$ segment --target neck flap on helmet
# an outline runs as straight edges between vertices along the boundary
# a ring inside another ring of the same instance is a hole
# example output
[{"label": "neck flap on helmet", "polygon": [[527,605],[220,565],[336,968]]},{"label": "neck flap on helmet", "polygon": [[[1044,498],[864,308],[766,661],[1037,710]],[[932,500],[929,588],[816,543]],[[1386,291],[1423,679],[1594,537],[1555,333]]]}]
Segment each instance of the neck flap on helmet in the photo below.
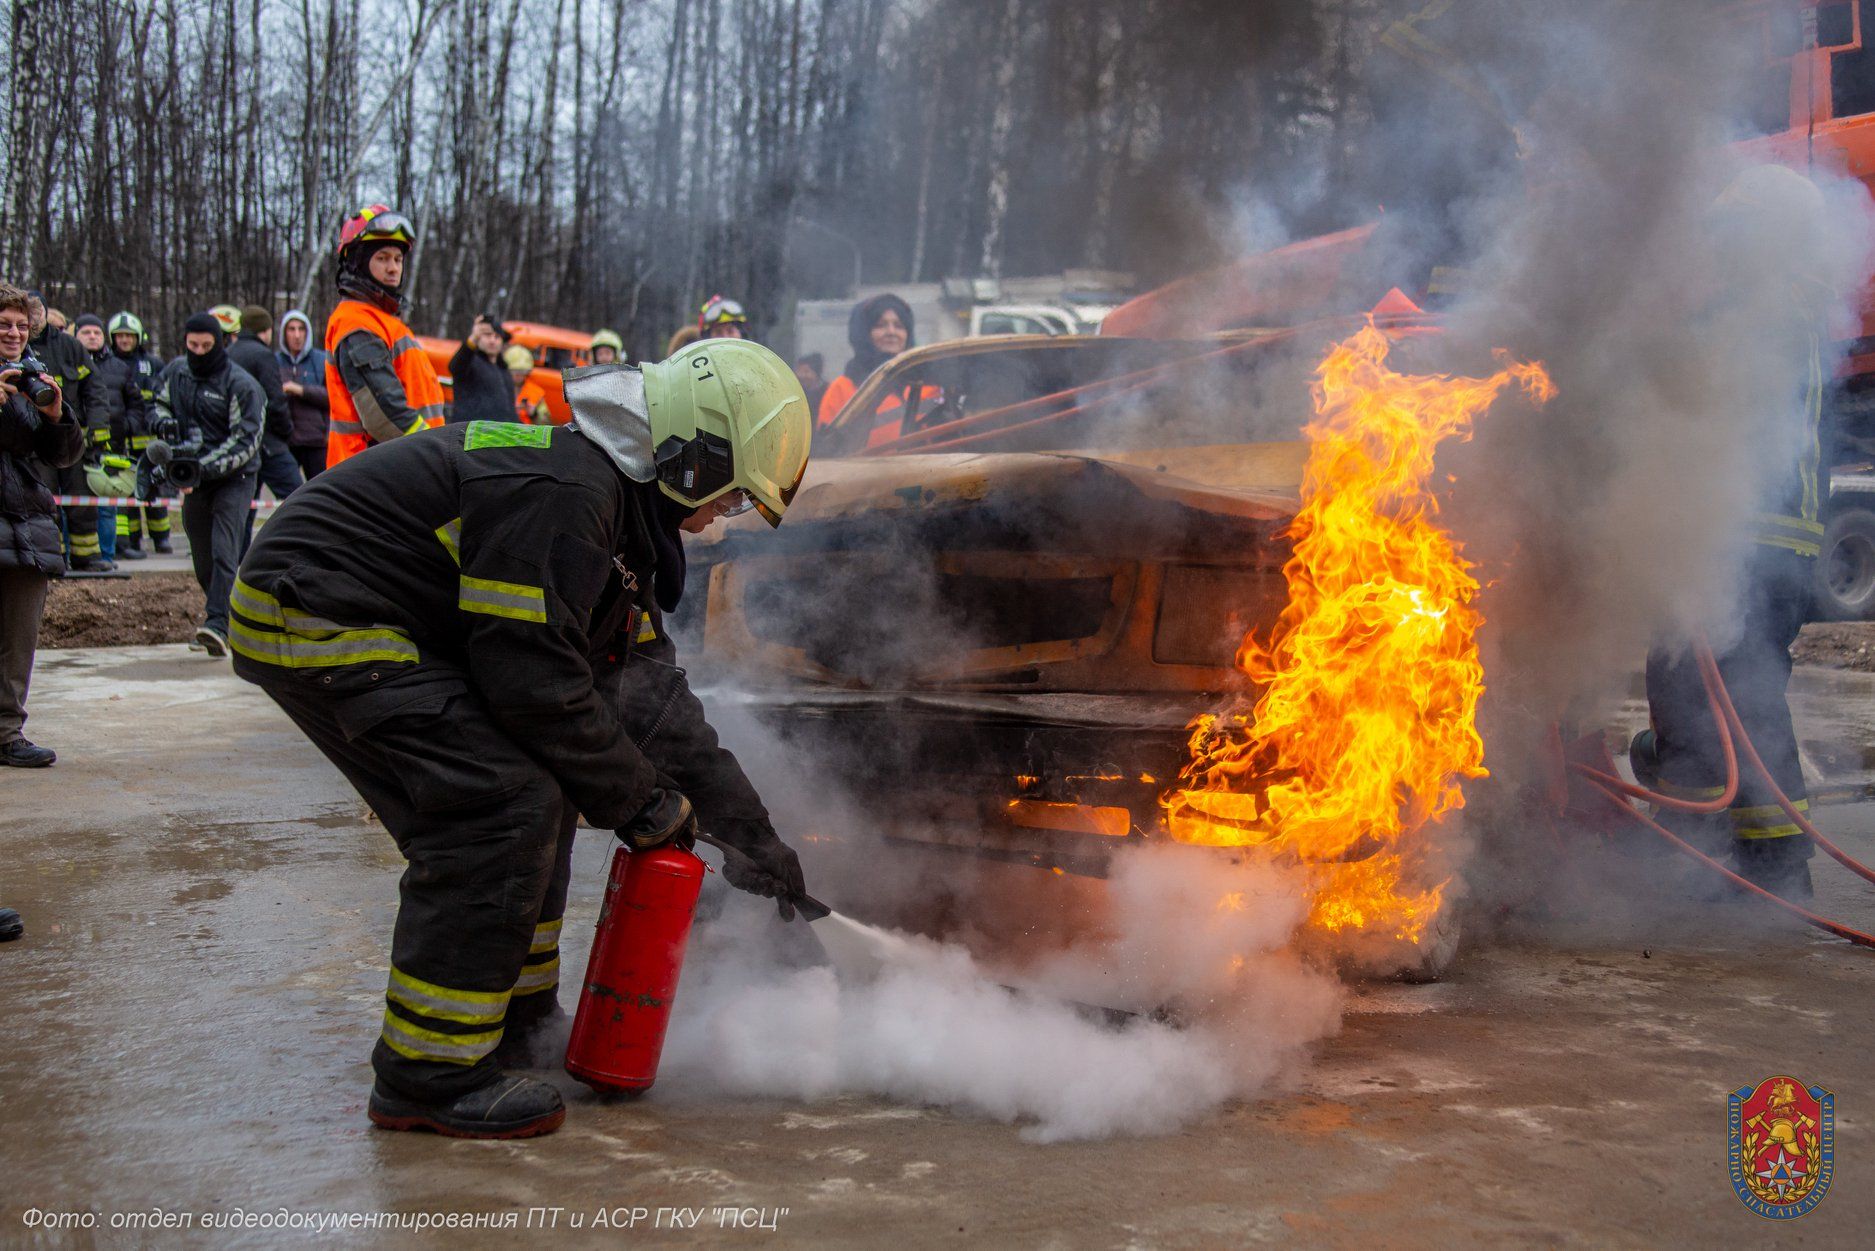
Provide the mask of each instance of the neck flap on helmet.
[{"label": "neck flap on helmet", "polygon": [[643,375],[637,367],[607,363],[573,369],[565,372],[565,397],[572,414],[570,426],[603,449],[618,470],[632,482],[645,483],[654,480],[657,474]]}]

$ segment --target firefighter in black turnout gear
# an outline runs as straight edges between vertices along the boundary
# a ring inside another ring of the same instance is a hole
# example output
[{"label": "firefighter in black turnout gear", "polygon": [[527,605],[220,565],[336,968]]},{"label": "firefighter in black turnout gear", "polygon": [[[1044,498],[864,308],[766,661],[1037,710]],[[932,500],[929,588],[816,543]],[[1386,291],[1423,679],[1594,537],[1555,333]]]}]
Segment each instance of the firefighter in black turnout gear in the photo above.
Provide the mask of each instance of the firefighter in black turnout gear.
[{"label": "firefighter in black turnout gear", "polygon": [[[551,1085],[502,1069],[516,1039],[557,1012],[558,946],[576,813],[615,831],[635,851],[690,837],[697,823],[684,783],[649,760],[605,694],[652,612],[677,605],[685,570],[679,532],[753,506],[778,525],[806,466],[811,426],[801,388],[782,359],[754,344],[703,344],[644,370],[608,364],[568,373],[569,427],[473,422],[432,429],[367,449],[312,479],[258,533],[235,588],[231,632],[237,674],[263,687],[366,798],[406,858],[369,1114],[379,1126],[473,1137],[527,1137],[557,1128],[565,1110]],[[732,884],[785,900],[805,890],[798,861],[763,818],[720,830],[755,861]]]},{"label": "firefighter in black turnout gear", "polygon": [[[74,336],[49,324],[43,296],[38,291],[28,292],[34,311],[32,322],[34,334],[28,345],[30,354],[49,370],[86,429],[86,462],[95,462],[100,431],[108,438],[110,419],[100,403],[91,382],[90,356]],[[80,505],[63,507],[71,569],[76,572],[110,572],[115,565],[102,555],[98,532],[98,515],[95,506]],[[56,471],[55,486],[59,494],[83,496],[92,494],[84,462]]]},{"label": "firefighter in black turnout gear", "polygon": [[[1800,277],[1781,275],[1792,296],[1782,332],[1808,362],[1795,408],[1795,439],[1774,439],[1795,450],[1770,492],[1752,511],[1753,549],[1746,562],[1735,619],[1711,628],[1719,672],[1751,742],[1784,795],[1803,813],[1809,806],[1787,694],[1793,646],[1811,603],[1810,585],[1824,530],[1819,514],[1826,483],[1821,478],[1819,429],[1825,390],[1821,323]],[[1629,752],[1637,778],[1666,794],[1693,800],[1715,800],[1722,794],[1726,771],[1703,680],[1687,643],[1652,649],[1645,669],[1651,728],[1636,735]],[[1791,820],[1739,748],[1737,794],[1726,813],[1704,816],[1662,810],[1660,820],[1715,858],[1723,858],[1728,842],[1737,873],[1764,889],[1796,901],[1813,895],[1808,863],[1814,841]],[[1714,204],[1711,225],[1726,238],[1762,237],[1766,229],[1784,230],[1792,220],[1820,222],[1825,212],[1821,194],[1806,178],[1782,166],[1753,166],[1738,177]]]},{"label": "firefighter in black turnout gear", "polygon": [[[165,364],[148,346],[148,338],[141,320],[127,311],[119,311],[106,323],[110,352],[129,369],[138,391],[137,402],[128,415],[127,453],[134,461],[142,458],[153,436],[156,384]],[[138,507],[120,508],[117,514],[118,553],[141,552],[145,518],[153,551],[163,555],[172,551],[170,539],[171,521],[166,507],[153,503]]]}]

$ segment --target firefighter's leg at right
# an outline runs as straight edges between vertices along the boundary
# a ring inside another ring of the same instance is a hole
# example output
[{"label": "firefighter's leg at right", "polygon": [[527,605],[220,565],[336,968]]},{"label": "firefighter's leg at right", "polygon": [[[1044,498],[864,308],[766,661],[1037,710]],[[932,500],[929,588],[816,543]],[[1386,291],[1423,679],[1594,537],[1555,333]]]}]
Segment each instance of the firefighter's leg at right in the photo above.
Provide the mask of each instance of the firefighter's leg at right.
[{"label": "firefighter's leg at right", "polygon": [[371,1120],[385,1128],[431,1130],[453,1136],[507,1138],[552,1132],[564,1118],[564,1107],[553,1086],[502,1069],[494,1054],[556,870],[565,804],[557,784],[497,727],[487,712],[469,695],[430,697],[362,731],[292,679],[269,678],[261,684],[353,784],[382,820],[410,864],[401,881],[382,1031],[371,1060],[378,1079],[370,1103]]},{"label": "firefighter's leg at right", "polygon": [[[1762,550],[1754,561],[1747,611],[1739,641],[1719,659],[1721,674],[1749,738],[1782,794],[1807,818],[1809,805],[1787,693],[1792,664],[1790,650],[1802,625],[1809,601],[1810,559],[1789,551]],[[1734,854],[1740,874],[1762,888],[1789,899],[1808,900],[1813,894],[1808,862],[1814,853],[1814,841],[1795,824],[1753,766],[1742,765],[1739,796],[1729,813],[1736,842]]]}]

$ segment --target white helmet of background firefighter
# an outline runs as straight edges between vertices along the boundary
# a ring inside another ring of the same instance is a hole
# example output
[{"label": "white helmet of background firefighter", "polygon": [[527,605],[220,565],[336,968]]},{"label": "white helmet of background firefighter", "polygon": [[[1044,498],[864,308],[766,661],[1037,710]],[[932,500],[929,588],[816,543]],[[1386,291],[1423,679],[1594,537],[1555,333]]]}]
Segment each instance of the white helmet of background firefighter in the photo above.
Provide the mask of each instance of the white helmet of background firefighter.
[{"label": "white helmet of background firefighter", "polygon": [[145,329],[139,318],[127,311],[120,311],[111,317],[107,327],[107,332],[114,347],[118,346],[117,335],[126,334],[134,336],[135,342],[130,350],[143,345],[147,340]]},{"label": "white helmet of background firefighter", "polygon": [[211,307],[208,311],[218,324],[225,338],[230,341],[238,335],[241,325],[241,314],[238,308],[230,304],[219,304]]},{"label": "white helmet of background firefighter", "polygon": [[701,337],[706,339],[717,338],[747,339],[748,335],[748,318],[744,308],[738,301],[719,294],[714,295],[701,306],[698,322],[698,330]]},{"label": "white helmet of background firefighter", "polygon": [[575,428],[601,446],[625,476],[640,483],[656,480],[663,493],[684,506],[699,508],[728,498],[723,516],[757,508],[771,526],[778,526],[798,489],[809,458],[812,423],[802,385],[784,360],[767,348],[744,339],[695,342],[665,360],[635,368],[603,365],[567,371],[566,390]]},{"label": "white helmet of background firefighter", "polygon": [[416,241],[414,226],[401,214],[383,204],[373,204],[346,220],[341,228],[337,248],[337,285],[342,294],[369,303],[392,315],[397,315],[402,303],[402,288],[386,287],[370,274],[369,260],[382,247],[394,245],[407,253]]},{"label": "white helmet of background firefighter", "polygon": [[[600,364],[622,362],[624,358],[624,344],[622,338],[615,331],[608,329],[601,329],[594,333],[589,344],[589,349],[594,363]],[[598,354],[601,348],[610,350],[613,354],[609,360],[600,360]]]}]

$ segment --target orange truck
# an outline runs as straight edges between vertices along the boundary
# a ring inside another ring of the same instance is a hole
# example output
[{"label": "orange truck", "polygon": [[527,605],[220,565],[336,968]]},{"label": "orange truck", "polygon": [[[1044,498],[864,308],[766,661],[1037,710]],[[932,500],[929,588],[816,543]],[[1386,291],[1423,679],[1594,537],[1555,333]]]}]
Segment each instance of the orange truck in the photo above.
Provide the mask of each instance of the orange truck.
[{"label": "orange truck", "polygon": [[[529,377],[545,392],[547,405],[554,424],[563,424],[571,418],[564,397],[561,370],[590,364],[590,333],[533,322],[509,321],[504,323],[514,343],[526,347],[535,355],[536,367]],[[444,389],[446,401],[453,402],[453,387],[449,372],[449,364],[461,342],[426,336],[416,336],[435,368]]]}]

